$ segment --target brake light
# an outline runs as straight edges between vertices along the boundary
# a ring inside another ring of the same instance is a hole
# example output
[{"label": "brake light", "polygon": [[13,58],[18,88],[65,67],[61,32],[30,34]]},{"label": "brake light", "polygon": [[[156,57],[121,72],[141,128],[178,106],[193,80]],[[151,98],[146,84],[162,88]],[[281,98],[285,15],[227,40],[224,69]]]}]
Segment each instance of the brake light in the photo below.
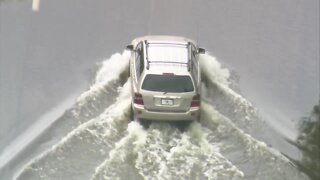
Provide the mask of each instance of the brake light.
[{"label": "brake light", "polygon": [[196,95],[192,98],[191,107],[200,107],[200,95],[198,95],[200,94]]},{"label": "brake light", "polygon": [[143,99],[141,94],[139,93],[134,93],[134,97],[133,100],[135,104],[144,105]]}]

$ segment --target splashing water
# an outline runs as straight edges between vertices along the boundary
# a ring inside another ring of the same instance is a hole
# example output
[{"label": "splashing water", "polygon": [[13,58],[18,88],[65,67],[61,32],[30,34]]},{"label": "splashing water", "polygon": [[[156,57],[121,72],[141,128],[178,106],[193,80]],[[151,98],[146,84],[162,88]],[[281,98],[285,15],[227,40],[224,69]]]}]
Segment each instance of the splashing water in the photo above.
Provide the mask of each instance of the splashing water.
[{"label": "splashing water", "polygon": [[[129,115],[131,102],[130,91],[130,79],[122,86],[116,86],[115,101],[101,113],[94,116],[86,122],[82,123],[50,149],[36,158],[30,163],[18,174],[17,179],[96,179],[164,179],[279,179],[307,179],[304,175],[298,172],[282,154],[253,137],[251,133],[259,130],[263,123],[257,116],[255,109],[247,100],[230,88],[230,74],[214,57],[204,54],[201,58],[201,67],[203,75],[208,82],[203,88],[203,102],[201,106],[201,122],[192,122],[182,129],[176,124],[164,122],[154,122],[146,129],[137,121],[130,122]],[[116,79],[127,70],[127,66],[129,54],[125,53],[112,56],[109,60],[105,61],[97,75],[94,85],[79,97],[77,102],[83,106],[92,101],[100,101],[98,94],[105,91],[105,85]]]}]

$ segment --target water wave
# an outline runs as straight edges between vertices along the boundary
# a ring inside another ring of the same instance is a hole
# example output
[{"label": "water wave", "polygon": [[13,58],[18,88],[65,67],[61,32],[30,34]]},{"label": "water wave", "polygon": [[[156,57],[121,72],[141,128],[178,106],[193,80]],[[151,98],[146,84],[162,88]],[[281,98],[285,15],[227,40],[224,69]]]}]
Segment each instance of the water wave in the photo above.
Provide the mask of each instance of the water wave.
[{"label": "water wave", "polygon": [[[204,83],[202,90],[201,121],[197,122],[177,124],[165,122],[153,122],[147,129],[138,122],[134,121],[130,122],[130,78],[122,87],[118,86],[116,99],[105,111],[88,121],[81,124],[50,149],[24,168],[17,179],[113,179],[154,179],[158,180],[175,179],[277,179],[308,179],[305,175],[301,174],[280,152],[272,148],[262,141],[257,139],[258,131],[263,131],[264,123],[259,117],[256,110],[251,103],[230,87],[230,72],[225,68],[212,56],[204,55],[201,59],[201,67],[203,71]],[[90,102],[101,100],[93,97],[104,89],[104,84],[110,81],[104,78],[117,78],[127,70],[125,65],[118,66],[112,63],[120,61],[116,59],[127,59],[127,55],[115,55],[111,64],[106,62],[98,74],[95,83],[88,91],[78,98],[78,102],[84,105]]]}]

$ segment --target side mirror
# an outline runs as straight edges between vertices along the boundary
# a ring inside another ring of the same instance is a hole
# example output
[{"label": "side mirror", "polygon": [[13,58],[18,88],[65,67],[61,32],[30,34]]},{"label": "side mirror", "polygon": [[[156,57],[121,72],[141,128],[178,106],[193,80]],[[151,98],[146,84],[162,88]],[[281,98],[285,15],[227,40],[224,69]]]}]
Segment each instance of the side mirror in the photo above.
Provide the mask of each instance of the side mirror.
[{"label": "side mirror", "polygon": [[205,53],[205,49],[203,48],[198,48],[198,53],[200,54],[204,54]]},{"label": "side mirror", "polygon": [[126,50],[133,51],[133,45],[127,45],[126,48]]}]

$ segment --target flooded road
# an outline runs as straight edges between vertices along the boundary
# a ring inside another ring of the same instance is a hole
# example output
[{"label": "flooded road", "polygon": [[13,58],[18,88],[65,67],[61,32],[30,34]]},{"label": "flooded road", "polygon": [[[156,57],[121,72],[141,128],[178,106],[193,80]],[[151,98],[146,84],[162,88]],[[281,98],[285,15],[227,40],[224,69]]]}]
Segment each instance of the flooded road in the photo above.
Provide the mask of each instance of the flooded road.
[{"label": "flooded road", "polygon": [[[319,143],[317,139],[320,122],[317,108],[319,101],[319,0],[303,2],[296,0],[267,1],[259,2],[251,0],[240,2],[232,0],[223,1],[142,1],[128,2],[123,0],[117,1],[41,1],[39,11],[32,11],[32,1],[8,1],[0,1],[0,151],[0,176],[6,179],[112,179],[116,177],[122,179],[170,179],[178,177],[184,179],[285,179],[319,179]],[[130,94],[126,71],[127,65],[127,53],[120,53],[133,38],[148,34],[164,34],[185,36],[194,39],[210,53],[202,57],[203,85],[203,106],[201,121],[188,124],[153,123],[147,129],[129,119]]]},{"label": "flooded road", "polygon": [[[17,174],[17,179],[127,179],[184,179],[271,179],[308,179],[304,174],[299,172],[289,160],[278,151],[255,139],[245,131],[267,130],[262,121],[255,117],[255,112],[248,102],[228,86],[228,69],[222,69],[220,64],[212,57],[205,55],[201,58],[202,67],[208,67],[211,71],[203,71],[208,83],[216,84],[216,88],[224,92],[224,99],[231,98],[236,105],[229,105],[226,100],[224,106],[232,109],[231,114],[224,115],[215,109],[214,103],[210,104],[211,95],[207,91],[216,91],[215,88],[208,89],[204,88],[201,118],[200,122],[193,122],[189,124],[183,123],[176,124],[163,122],[153,123],[148,127],[144,127],[138,122],[129,119],[131,97],[129,81],[117,87],[112,81],[119,81],[121,76],[128,69],[128,64],[122,64],[124,68],[114,68],[113,76],[108,75],[110,67],[116,62],[128,61],[125,53],[121,56],[117,54],[106,61],[98,74],[96,83],[86,92],[81,95],[76,105],[87,104],[93,99],[97,102],[89,109],[83,109],[82,113],[89,114],[95,109],[99,108],[100,96],[106,93],[105,88],[100,88],[113,86],[118,91],[118,97],[99,115],[81,124],[65,136],[51,148],[33,160]],[[74,107],[73,116],[78,117],[78,107]],[[80,119],[69,117],[69,121]],[[244,123],[246,124],[246,128],[240,126]],[[110,77],[115,78],[110,81]],[[67,123],[62,126],[67,127]],[[233,116],[236,112],[237,116]]]}]

